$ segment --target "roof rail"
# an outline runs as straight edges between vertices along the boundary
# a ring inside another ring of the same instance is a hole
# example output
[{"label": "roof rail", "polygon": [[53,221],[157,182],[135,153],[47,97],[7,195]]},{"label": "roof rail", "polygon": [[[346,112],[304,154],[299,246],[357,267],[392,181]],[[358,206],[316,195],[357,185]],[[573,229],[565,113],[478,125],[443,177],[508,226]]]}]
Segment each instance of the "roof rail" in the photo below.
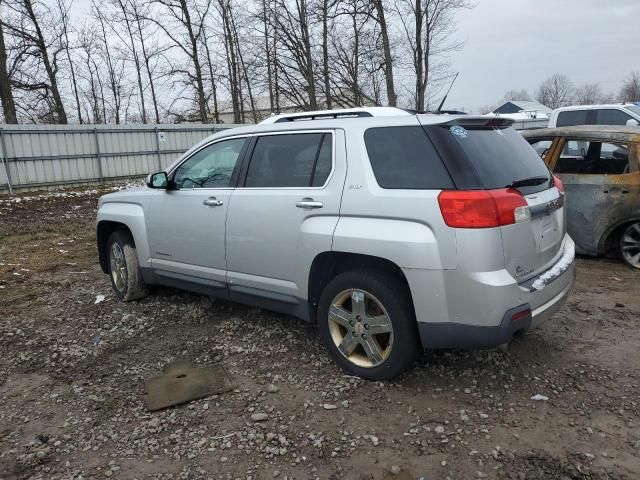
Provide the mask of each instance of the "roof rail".
[{"label": "roof rail", "polygon": [[393,107],[367,107],[363,108],[340,109],[290,113],[271,116],[259,123],[262,124],[281,123],[299,121],[320,120],[324,119],[347,118],[356,118],[385,116],[410,115],[411,113],[402,109]]}]

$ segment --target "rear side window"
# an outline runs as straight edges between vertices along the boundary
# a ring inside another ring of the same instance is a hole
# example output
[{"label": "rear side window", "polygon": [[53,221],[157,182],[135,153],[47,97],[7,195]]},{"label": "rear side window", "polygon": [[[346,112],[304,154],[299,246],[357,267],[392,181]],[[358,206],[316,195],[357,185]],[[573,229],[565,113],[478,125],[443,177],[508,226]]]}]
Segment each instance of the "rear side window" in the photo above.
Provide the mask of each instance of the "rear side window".
[{"label": "rear side window", "polygon": [[364,136],[367,151],[375,177],[380,187],[387,189],[442,189],[454,187],[452,180],[437,152],[422,128],[418,126],[407,126],[403,127],[383,127],[367,129]]},{"label": "rear side window", "polygon": [[515,181],[538,177],[548,179],[535,186],[520,187],[521,191],[526,194],[549,189],[550,173],[545,163],[536,152],[518,132],[512,128],[484,127],[438,126],[441,135],[446,131],[448,138],[461,148],[485,189],[503,188],[510,185]]},{"label": "rear side window", "polygon": [[566,126],[583,125],[587,124],[587,110],[574,110],[572,111],[568,111],[560,112],[557,119],[556,126],[559,127]]},{"label": "rear side window", "polygon": [[332,167],[332,137],[330,133],[300,133],[296,134],[270,135],[259,137],[253,151],[246,178],[245,187],[270,187],[274,188],[322,186],[326,182]]},{"label": "rear side window", "polygon": [[614,109],[602,109],[597,111],[597,125],[626,125],[626,122],[632,118],[630,115],[620,110]]}]

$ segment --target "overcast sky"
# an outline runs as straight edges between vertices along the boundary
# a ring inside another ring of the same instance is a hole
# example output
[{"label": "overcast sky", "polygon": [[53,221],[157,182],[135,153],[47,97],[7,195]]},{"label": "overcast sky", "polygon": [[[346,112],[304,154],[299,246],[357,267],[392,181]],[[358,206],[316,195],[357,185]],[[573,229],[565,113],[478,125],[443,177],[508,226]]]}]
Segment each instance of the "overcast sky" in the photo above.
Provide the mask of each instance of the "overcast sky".
[{"label": "overcast sky", "polygon": [[577,84],[598,82],[604,91],[618,93],[622,81],[633,70],[640,70],[640,0],[476,0],[477,6],[473,9],[460,13],[458,35],[466,41],[464,49],[452,55],[452,67],[461,73],[447,101],[448,108],[476,109],[482,106],[495,103],[510,89],[526,89],[533,92],[546,77],[556,72],[565,74]]}]

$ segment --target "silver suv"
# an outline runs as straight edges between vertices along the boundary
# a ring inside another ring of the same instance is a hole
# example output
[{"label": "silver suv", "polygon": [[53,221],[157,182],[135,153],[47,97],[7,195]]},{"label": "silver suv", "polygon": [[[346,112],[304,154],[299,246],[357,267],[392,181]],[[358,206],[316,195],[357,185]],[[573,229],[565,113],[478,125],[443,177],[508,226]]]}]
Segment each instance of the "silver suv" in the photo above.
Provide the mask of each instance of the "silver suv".
[{"label": "silver suv", "polygon": [[100,198],[97,222],[97,238],[100,263],[118,297],[126,302],[146,295],[147,285],[162,284],[285,313],[316,324],[328,352],[346,372],[371,379],[388,379],[410,366],[422,348],[476,348],[502,345],[548,319],[563,304],[575,279],[574,244],[566,232],[563,186],[507,120],[483,117],[412,114],[398,109],[376,108],[276,116],[264,123],[225,131],[198,144],[163,172],[150,175],[144,188],[109,194]]}]

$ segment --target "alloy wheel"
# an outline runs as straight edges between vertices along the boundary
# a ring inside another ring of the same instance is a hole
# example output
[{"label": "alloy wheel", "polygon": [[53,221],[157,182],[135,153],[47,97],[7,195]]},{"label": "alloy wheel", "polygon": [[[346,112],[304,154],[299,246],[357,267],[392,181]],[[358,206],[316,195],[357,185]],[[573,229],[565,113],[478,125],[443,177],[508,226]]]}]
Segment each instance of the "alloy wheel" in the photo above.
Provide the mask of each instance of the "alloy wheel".
[{"label": "alloy wheel", "polygon": [[393,344],[393,327],[390,317],[381,302],[371,294],[361,289],[350,289],[343,291],[336,295],[331,303],[328,314],[329,330],[332,339],[339,352],[348,360],[359,367],[370,368],[379,366],[389,357]]},{"label": "alloy wheel", "polygon": [[126,261],[123,249],[117,242],[114,242],[111,247],[110,252],[110,267],[113,283],[119,292],[124,292],[126,285],[127,272],[126,265]]},{"label": "alloy wheel", "polygon": [[630,265],[636,268],[640,268],[640,222],[637,222],[627,227],[621,238],[621,250],[624,260]]}]

